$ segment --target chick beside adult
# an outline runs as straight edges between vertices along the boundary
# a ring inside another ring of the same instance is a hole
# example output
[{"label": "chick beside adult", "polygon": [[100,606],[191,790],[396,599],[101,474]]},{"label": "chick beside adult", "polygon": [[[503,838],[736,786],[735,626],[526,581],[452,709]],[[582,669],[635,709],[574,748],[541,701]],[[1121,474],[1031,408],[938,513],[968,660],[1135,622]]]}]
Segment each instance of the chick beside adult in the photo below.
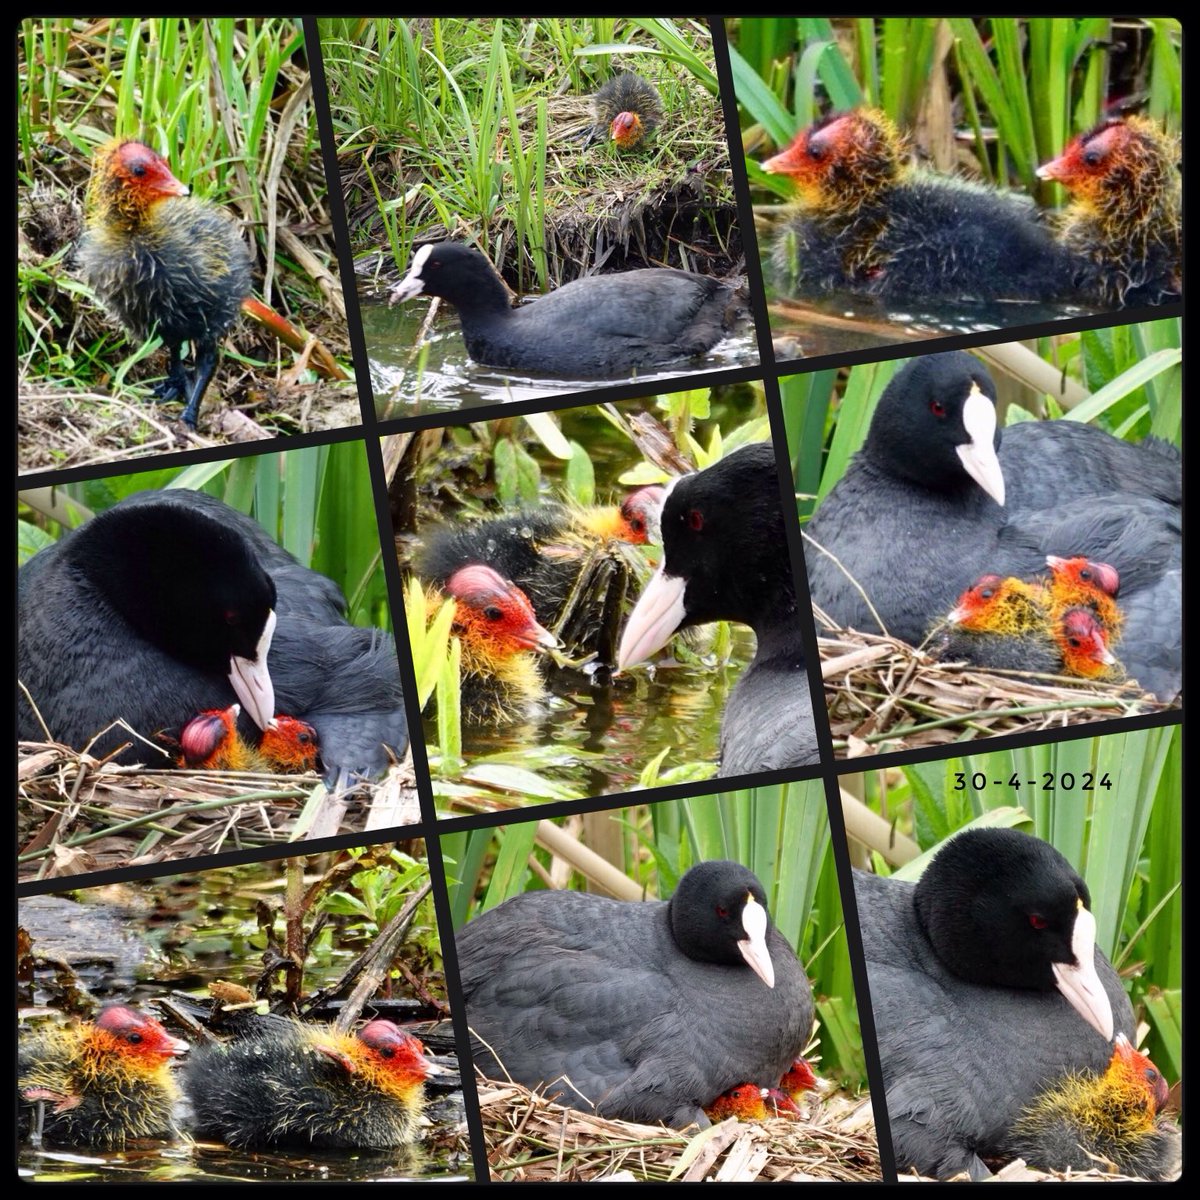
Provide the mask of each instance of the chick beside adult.
[{"label": "chick beside adult", "polygon": [[661,515],[663,562],[641,595],[621,638],[617,665],[621,671],[653,655],[680,629],[725,618],[749,625],[756,637],[756,653],[729,696],[721,723],[721,775],[727,776],[817,762],[816,738],[796,597],[785,535],[774,452],[769,442],[744,446],[702,471],[676,479],[668,488]]},{"label": "chick beside adult", "polygon": [[486,257],[478,250],[462,243],[444,242],[422,246],[415,251],[406,277],[391,291],[392,300],[406,300],[422,295],[443,297],[457,309],[468,353],[475,362],[496,368],[581,379],[631,377],[642,371],[676,365],[706,353],[740,325],[748,311],[740,285],[676,268],[650,268],[579,278],[527,304],[512,308],[510,291]]},{"label": "chick beside adult", "polygon": [[1073,1073],[1048,1088],[1021,1111],[1009,1134],[1002,1152],[1003,1158],[1020,1157],[1031,1165],[1047,1170],[1094,1169],[1098,1159],[1112,1164],[1123,1174],[1158,1181],[1170,1179],[1178,1169],[1181,1149],[1180,1131],[1173,1121],[1160,1111],[1170,1095],[1167,1083],[1149,1058],[1136,1050],[1125,1036],[1117,1035],[1111,1060],[1102,1074]]},{"label": "chick beside adult", "polygon": [[863,108],[831,115],[801,131],[787,148],[762,164],[765,171],[789,177],[795,185],[798,209],[785,224],[774,249],[774,268],[783,286],[794,294],[811,297],[846,291],[875,296],[889,303],[936,303],[1004,300],[1039,301],[1078,298],[1065,267],[1067,258],[1030,199],[985,186],[908,167],[904,142],[892,121],[879,110]]},{"label": "chick beside adult", "polygon": [[[165,159],[140,141],[115,139],[95,151],[86,202],[86,227],[76,255],[80,273],[104,305],[132,336],[144,341],[159,333],[171,356],[166,380],[154,390],[159,400],[184,400],[183,422],[194,428],[203,396],[218,362],[219,342],[234,322],[251,288],[251,260],[235,221],[225,211],[189,196],[187,188],[174,177]],[[183,365],[182,343],[190,343],[193,363],[190,371]]]},{"label": "chick beside adult", "polygon": [[943,844],[916,885],[855,871],[854,882],[897,1168],[945,1179],[966,1170],[974,1179],[988,1176],[986,1161],[1001,1155],[1020,1112],[1044,1091],[1072,1072],[1102,1073],[1111,1061],[1115,1033],[1133,1036],[1133,1010],[1117,974],[1097,946],[1088,886],[1058,851],[1039,839],[1011,829],[981,829],[962,832]]},{"label": "chick beside adult", "polygon": [[1064,184],[1073,198],[1062,218],[1058,237],[1070,255],[1076,286],[1099,303],[1114,307],[1156,304],[1182,299],[1182,194],[1177,143],[1148,118],[1134,116],[1106,119],[1071,141],[1061,156],[1039,167],[1038,176]]},{"label": "chick beside adult", "polygon": [[355,1034],[340,1034],[329,1028],[275,1018],[256,1022],[244,1035],[232,1041],[198,1048],[190,1059],[182,1082],[194,1112],[193,1131],[198,1136],[218,1139],[233,1147],[301,1147],[382,1150],[407,1145],[417,1138],[424,1101],[424,1082],[431,1069],[421,1042],[384,1018],[371,1021]]},{"label": "chick beside adult", "polygon": [[179,736],[178,766],[194,769],[272,772],[280,774],[300,774],[316,769],[319,753],[319,740],[312,726],[285,714],[277,714],[272,724],[262,732],[257,745],[244,738],[237,725],[241,706],[235,704],[224,710],[210,710],[199,714],[185,725]]},{"label": "chick beside adult", "polygon": [[177,1133],[172,1110],[180,1094],[170,1070],[173,1059],[188,1052],[187,1043],[170,1036],[159,1022],[126,1005],[116,1004],[104,1007],[94,1022],[21,1034],[17,1058],[19,1127],[61,1145],[123,1147],[129,1139],[174,1137]]},{"label": "chick beside adult", "polygon": [[708,1125],[703,1109],[725,1090],[742,1083],[774,1088],[805,1046],[813,1017],[811,989],[792,948],[770,922],[762,885],[746,867],[727,861],[707,861],[686,871],[669,902],[620,902],[574,891],[525,892],[473,919],[455,936],[469,1026],[483,1044],[474,1061],[489,1077],[545,1087],[547,1096],[570,1107],[630,1121],[662,1121],[679,1129],[693,1122]]}]

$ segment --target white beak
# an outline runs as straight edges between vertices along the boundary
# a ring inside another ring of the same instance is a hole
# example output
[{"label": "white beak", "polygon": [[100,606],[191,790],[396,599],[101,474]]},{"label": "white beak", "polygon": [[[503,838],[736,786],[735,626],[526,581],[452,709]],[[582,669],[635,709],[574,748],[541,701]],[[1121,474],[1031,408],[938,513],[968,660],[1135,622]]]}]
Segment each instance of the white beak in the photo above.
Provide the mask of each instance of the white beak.
[{"label": "white beak", "polygon": [[420,248],[414,256],[408,274],[390,291],[390,301],[394,302],[407,300],[422,294],[424,287],[424,282],[421,276],[422,268],[432,249],[432,244]]},{"label": "white beak", "polygon": [[742,914],[742,924],[747,938],[738,942],[738,949],[748,965],[769,988],[773,988],[775,983],[773,964],[766,945],[765,937],[768,921],[766,911],[750,893],[747,898]]},{"label": "white beak", "polygon": [[229,680],[248,715],[260,729],[265,730],[274,726],[274,714],[275,704],[274,691],[267,664],[267,657],[276,624],[276,614],[272,609],[269,613],[252,659],[231,655]]},{"label": "white beak", "polygon": [[971,440],[956,449],[965,470],[978,485],[1002,507],[1005,503],[1005,482],[994,444],[996,425],[995,405],[974,384],[963,406],[962,415],[963,424]]},{"label": "white beak", "polygon": [[1095,969],[1094,954],[1096,926],[1094,916],[1080,902],[1072,935],[1071,948],[1075,958],[1075,964],[1053,963],[1052,967],[1058,989],[1081,1017],[1108,1041],[1113,1039],[1114,1021],[1110,1000]]},{"label": "white beak", "polygon": [[643,661],[667,643],[685,618],[684,597],[687,581],[682,577],[666,575],[661,565],[641,595],[622,634],[617,656],[618,671]]}]

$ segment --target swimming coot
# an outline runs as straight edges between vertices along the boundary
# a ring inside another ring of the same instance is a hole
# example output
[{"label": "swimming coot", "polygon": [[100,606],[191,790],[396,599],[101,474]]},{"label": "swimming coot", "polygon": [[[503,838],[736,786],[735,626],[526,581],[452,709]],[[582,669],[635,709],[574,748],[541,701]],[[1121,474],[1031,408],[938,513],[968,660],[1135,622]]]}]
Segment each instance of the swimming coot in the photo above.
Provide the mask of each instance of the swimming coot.
[{"label": "swimming coot", "polygon": [[816,738],[792,574],[785,537],[774,453],[770,443],[757,443],[737,450],[701,472],[676,479],[669,487],[661,516],[664,561],[640,597],[623,634],[618,652],[619,670],[641,662],[663,646],[678,629],[724,618],[750,625],[758,639],[755,656],[730,695],[721,724],[721,775],[732,775],[817,762]]},{"label": "swimming coot", "polygon": [[1135,1050],[1124,1035],[1117,1035],[1111,1060],[1103,1074],[1073,1073],[1046,1090],[1022,1110],[1005,1142],[1002,1158],[1020,1157],[1031,1165],[1049,1170],[1087,1170],[1095,1167],[1097,1157],[1116,1166],[1122,1174],[1160,1181],[1171,1178],[1180,1166],[1181,1131],[1168,1116],[1158,1114],[1170,1095],[1167,1083],[1149,1058]]},{"label": "swimming coot", "polygon": [[353,1035],[337,1033],[331,1028],[274,1018],[259,1020],[242,1036],[230,1042],[197,1048],[189,1061],[182,1080],[194,1113],[193,1130],[197,1136],[216,1138],[235,1148],[287,1146],[384,1150],[405,1145],[416,1139],[424,1098],[424,1081],[432,1069],[421,1042],[386,1019],[373,1020]]},{"label": "swimming coot", "polygon": [[488,565],[526,595],[539,622],[555,631],[567,654],[577,658],[594,652],[601,663],[610,665],[615,661],[616,632],[624,615],[624,600],[635,581],[626,546],[647,544],[657,527],[664,488],[648,485],[628,495],[621,504],[580,508],[545,503],[540,508],[463,525],[447,526],[429,533],[415,563],[418,576],[444,587],[455,570],[473,563]]},{"label": "swimming coot", "polygon": [[104,1007],[94,1022],[21,1034],[17,1060],[19,1123],[23,1130],[64,1145],[123,1147],[128,1139],[173,1137],[177,1132],[172,1110],[180,1093],[169,1071],[173,1059],[188,1052],[187,1043],[170,1036],[158,1021],[124,1005],[115,1004]]},{"label": "swimming coot", "polygon": [[[237,318],[242,302],[251,290],[251,260],[235,221],[225,211],[188,196],[188,189],[175,178],[164,158],[139,141],[116,139],[96,150],[87,197],[87,222],[77,259],[81,275],[106,307],[134,337],[146,341],[157,332],[169,351],[170,363],[166,380],[154,390],[159,399],[186,401],[181,420],[194,428],[202,399],[217,364],[219,342]],[[194,362],[191,373],[182,364],[182,343],[189,342]]]},{"label": "swimming coot", "polygon": [[774,1088],[805,1046],[814,1014],[810,987],[793,950],[769,921],[764,890],[752,872],[734,862],[709,860],[687,871],[669,902],[626,903],[570,891],[524,892],[468,922],[456,939],[468,1024],[485,1044],[474,1061],[492,1079],[511,1078],[531,1087],[547,1084],[546,1095],[570,1107],[630,1121],[662,1121],[679,1129],[692,1122],[708,1125],[702,1109],[727,1089],[743,1083]]},{"label": "swimming coot", "polygon": [[1089,297],[1108,306],[1136,306],[1182,299],[1182,201],[1177,142],[1146,117],[1108,118],[1073,140],[1059,157],[1039,168],[1038,176],[1063,184],[1072,195],[1072,202],[1063,215],[1059,237],[1070,254],[1075,283]]},{"label": "swimming coot", "polygon": [[642,371],[675,365],[704,354],[735,329],[747,311],[740,288],[712,277],[673,268],[648,268],[577,279],[528,304],[513,309],[508,288],[484,255],[469,245],[444,241],[416,249],[408,274],[391,292],[393,300],[406,300],[421,295],[444,297],[458,310],[468,353],[479,364],[517,371],[560,375],[578,379],[602,379],[633,376]]},{"label": "swimming coot", "polygon": [[807,526],[805,551],[812,599],[838,624],[876,633],[879,627],[853,576],[891,635],[919,645],[930,625],[951,609],[958,595],[984,574],[1029,578],[1045,569],[1047,555],[1109,563],[1120,575],[1125,619],[1121,656],[1130,677],[1165,699],[1179,691],[1181,606],[1181,464],[1177,451],[1154,438],[1135,445],[1073,420],[1022,421],[1000,431],[996,424],[994,385],[984,368],[968,353],[954,352],[915,358],[897,373],[881,396],[863,446]]},{"label": "swimming coot", "polygon": [[606,136],[622,151],[634,149],[654,133],[662,118],[662,107],[657,91],[649,82],[633,72],[622,72],[611,77],[600,87],[592,101],[593,124],[584,142],[585,147]]},{"label": "swimming coot", "polygon": [[783,285],[796,295],[814,297],[845,290],[875,296],[892,303],[935,303],[1002,300],[1046,301],[1075,296],[1064,254],[1030,199],[971,182],[908,167],[904,143],[893,123],[880,111],[866,108],[831,115],[799,133],[789,147],[762,164],[765,171],[788,176],[796,186],[799,209],[783,228],[774,251],[775,269]]},{"label": "swimming coot", "polygon": [[427,617],[438,611],[446,597],[456,601],[450,632],[461,641],[460,690],[461,718],[469,724],[500,726],[528,718],[547,694],[535,660],[535,652],[557,647],[557,639],[537,622],[526,594],[490,567],[477,563],[457,568],[445,583],[444,595],[433,588],[426,592]]},{"label": "swimming coot", "polygon": [[965,1170],[975,1179],[989,1174],[983,1160],[999,1154],[1020,1111],[1041,1092],[1071,1072],[1104,1072],[1112,1054],[1114,1033],[1133,1034],[1133,1012],[1117,974],[1097,947],[1088,887],[1063,856],[1046,842],[1014,830],[982,829],[962,832],[943,844],[916,885],[855,871],[854,882],[897,1168],[945,1178]]},{"label": "swimming coot", "polygon": [[[348,625],[343,595],[331,580],[302,566],[251,519],[208,494],[181,488],[135,493],[34,556],[18,573],[18,672],[53,739],[80,748],[119,718],[147,738],[162,730],[178,730],[199,713],[242,703],[242,732],[254,740],[278,712],[291,713],[316,729],[327,780],[341,786],[353,777],[380,774],[389,762],[385,745],[403,754],[407,733],[393,639],[378,630]],[[18,736],[29,741],[44,736],[29,702],[19,698]],[[138,741],[121,754],[121,762],[167,763]],[[106,754],[130,738],[119,729],[95,740],[92,753]]]}]

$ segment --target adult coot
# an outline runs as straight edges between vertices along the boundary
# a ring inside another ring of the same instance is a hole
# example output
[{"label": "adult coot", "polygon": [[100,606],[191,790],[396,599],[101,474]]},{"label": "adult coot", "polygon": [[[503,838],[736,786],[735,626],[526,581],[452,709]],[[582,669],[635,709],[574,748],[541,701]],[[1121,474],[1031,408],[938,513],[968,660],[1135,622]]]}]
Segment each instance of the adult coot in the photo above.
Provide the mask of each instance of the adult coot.
[{"label": "adult coot", "polygon": [[422,294],[447,299],[459,312],[468,353],[478,363],[498,368],[587,379],[631,376],[643,370],[662,368],[704,354],[734,329],[746,312],[741,289],[712,277],[672,268],[648,268],[578,279],[528,304],[513,309],[507,287],[483,253],[465,244],[445,242],[422,246],[415,252],[408,274],[391,292],[393,300],[407,300]]},{"label": "adult coot", "polygon": [[[385,745],[402,754],[408,738],[393,640],[380,631],[348,625],[343,595],[331,580],[299,564],[248,517],[205,493],[178,488],[133,494],[36,555],[18,573],[18,674],[53,738],[80,748],[119,718],[147,738],[164,729],[179,730],[197,714],[242,702],[242,730],[265,729],[277,712],[291,713],[316,729],[327,779],[338,784],[382,772],[388,761]],[[37,740],[44,735],[34,711],[22,695],[18,707],[18,737]],[[106,754],[130,738],[118,728],[95,741],[93,753]],[[122,755],[122,761],[166,762],[137,740]]]},{"label": "adult coot", "polygon": [[945,1178],[966,1169],[975,1179],[989,1174],[983,1160],[1000,1154],[1020,1110],[1046,1088],[1071,1072],[1103,1072],[1110,1062],[1114,1032],[1133,1036],[1133,1011],[1116,972],[1095,945],[1095,925],[1086,884],[1057,850],[1039,839],[1012,830],[984,829],[963,832],[944,843],[916,885],[855,871],[854,882],[897,1168]]},{"label": "adult coot", "polygon": [[1096,1157],[1115,1165],[1121,1173],[1159,1181],[1171,1178],[1180,1166],[1181,1134],[1171,1118],[1159,1112],[1169,1096],[1168,1084],[1148,1057],[1136,1051],[1125,1037],[1118,1034],[1110,1063],[1102,1074],[1074,1073],[1046,1090],[1022,1110],[1005,1143],[1003,1158],[1020,1157],[1031,1165],[1050,1170],[1087,1170],[1096,1166]]},{"label": "adult coot", "polygon": [[915,358],[897,373],[880,398],[864,445],[808,524],[805,551],[812,599],[839,624],[876,633],[878,616],[890,634],[916,644],[973,581],[988,573],[1027,578],[1045,569],[1047,555],[1081,557],[1109,564],[1120,574],[1125,621],[1121,657],[1129,674],[1150,691],[1168,697],[1179,690],[1182,576],[1180,522],[1181,466],[1177,451],[1154,438],[1133,445],[1090,426],[1068,420],[1018,422],[1001,432],[996,425],[994,384],[979,362],[963,351]]},{"label": "adult coot", "polygon": [[[167,379],[155,389],[158,399],[186,401],[181,420],[194,428],[202,399],[217,364],[219,341],[234,322],[251,287],[251,261],[235,221],[224,211],[191,197],[160,155],[138,141],[117,139],[96,150],[87,197],[87,225],[78,250],[79,271],[103,303],[133,336],[146,341],[157,331],[170,353]],[[194,363],[190,373],[182,363],[182,343],[190,342]]]},{"label": "adult coot", "polygon": [[593,125],[588,132],[584,142],[585,147],[601,137],[607,136],[622,151],[633,149],[654,133],[662,118],[662,107],[657,91],[649,82],[633,72],[622,72],[613,76],[604,83],[593,98],[592,105]]},{"label": "adult coot", "polygon": [[1162,303],[1182,299],[1182,202],[1177,143],[1150,120],[1142,117],[1108,118],[1073,140],[1061,156],[1039,168],[1038,176],[1063,184],[1072,193],[1072,203],[1063,214],[1059,237],[1070,254],[1075,283],[1085,294],[1111,307]]},{"label": "adult coot", "polygon": [[490,1078],[511,1078],[529,1086],[547,1085],[547,1095],[571,1107],[625,1120],[708,1125],[703,1108],[728,1089],[742,1083],[774,1088],[805,1046],[814,1014],[810,987],[793,950],[769,921],[764,890],[751,871],[734,862],[709,860],[687,871],[669,902],[626,903],[570,891],[528,891],[471,920],[455,938],[469,1025],[486,1045],[474,1060]]},{"label": "adult coot", "polygon": [[352,1036],[325,1027],[272,1018],[257,1020],[247,1033],[231,1042],[197,1048],[189,1061],[182,1082],[194,1112],[194,1131],[202,1137],[215,1137],[234,1147],[301,1146],[381,1150],[406,1145],[415,1139],[424,1102],[424,1081],[433,1068],[420,1041],[384,1018],[373,1020]]},{"label": "adult coot", "polygon": [[435,530],[428,536],[415,564],[418,575],[444,588],[455,571],[474,563],[485,564],[525,593],[539,622],[555,631],[568,654],[580,656],[594,652],[602,664],[614,663],[617,630],[624,615],[624,599],[632,584],[635,564],[630,563],[628,545],[646,545],[657,526],[664,488],[648,485],[628,495],[620,505],[573,507],[548,504],[529,511]]},{"label": "adult coot", "polygon": [[786,546],[774,451],[768,442],[741,448],[701,472],[676,479],[668,489],[661,516],[664,561],[640,597],[623,634],[618,652],[619,670],[642,661],[663,646],[678,629],[723,618],[750,625],[758,639],[755,656],[731,693],[721,723],[721,774],[732,775],[817,762],[816,739],[792,573]]},{"label": "adult coot", "polygon": [[176,1132],[172,1109],[180,1093],[169,1071],[173,1059],[188,1052],[187,1043],[171,1037],[159,1022],[125,1005],[113,1004],[102,1009],[95,1022],[22,1034],[17,1059],[19,1123],[23,1130],[39,1134],[58,1144],[120,1147],[133,1138],[172,1137]]},{"label": "adult coot", "polygon": [[774,251],[775,267],[785,287],[799,295],[816,296],[844,290],[876,296],[893,303],[1007,300],[1044,301],[1076,296],[1066,259],[1030,198],[908,167],[903,140],[888,117],[877,109],[862,109],[831,115],[799,133],[788,148],[762,164],[766,171],[788,176],[796,186],[799,210],[784,226]]}]

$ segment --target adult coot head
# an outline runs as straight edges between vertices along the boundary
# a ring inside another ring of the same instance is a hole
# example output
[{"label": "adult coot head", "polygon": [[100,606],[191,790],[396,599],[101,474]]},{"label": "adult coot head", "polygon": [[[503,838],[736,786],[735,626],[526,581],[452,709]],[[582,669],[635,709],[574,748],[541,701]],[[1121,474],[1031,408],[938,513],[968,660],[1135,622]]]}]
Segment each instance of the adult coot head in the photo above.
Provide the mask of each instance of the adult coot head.
[{"label": "adult coot head", "polygon": [[480,307],[490,302],[498,301],[507,308],[513,298],[502,280],[483,253],[471,246],[453,241],[422,246],[415,251],[407,275],[390,293],[394,301],[403,301],[422,295],[442,297],[457,305],[470,303],[474,307]]},{"label": "adult coot head", "polygon": [[915,890],[914,903],[920,923],[939,960],[953,974],[972,983],[1000,987],[1058,990],[1077,1012],[1107,1040],[1114,1034],[1113,1008],[1094,965],[1096,924],[1086,883],[1056,849],[1045,842],[1013,830],[968,830],[949,841],[933,859]]},{"label": "adult coot head", "polygon": [[64,551],[76,569],[140,637],[178,660],[200,670],[226,673],[245,711],[260,729],[267,729],[274,716],[275,696],[266,660],[276,625],[276,588],[273,579],[260,562],[253,545],[236,530],[225,525],[211,508],[120,505],[98,516],[72,536]]},{"label": "adult coot head", "polygon": [[995,385],[984,367],[967,352],[952,352],[916,358],[899,371],[885,388],[872,419],[864,449],[865,456],[885,472],[930,489],[952,492],[978,485],[1001,506],[1005,503],[1005,484],[997,453],[1001,439],[997,425]]}]

